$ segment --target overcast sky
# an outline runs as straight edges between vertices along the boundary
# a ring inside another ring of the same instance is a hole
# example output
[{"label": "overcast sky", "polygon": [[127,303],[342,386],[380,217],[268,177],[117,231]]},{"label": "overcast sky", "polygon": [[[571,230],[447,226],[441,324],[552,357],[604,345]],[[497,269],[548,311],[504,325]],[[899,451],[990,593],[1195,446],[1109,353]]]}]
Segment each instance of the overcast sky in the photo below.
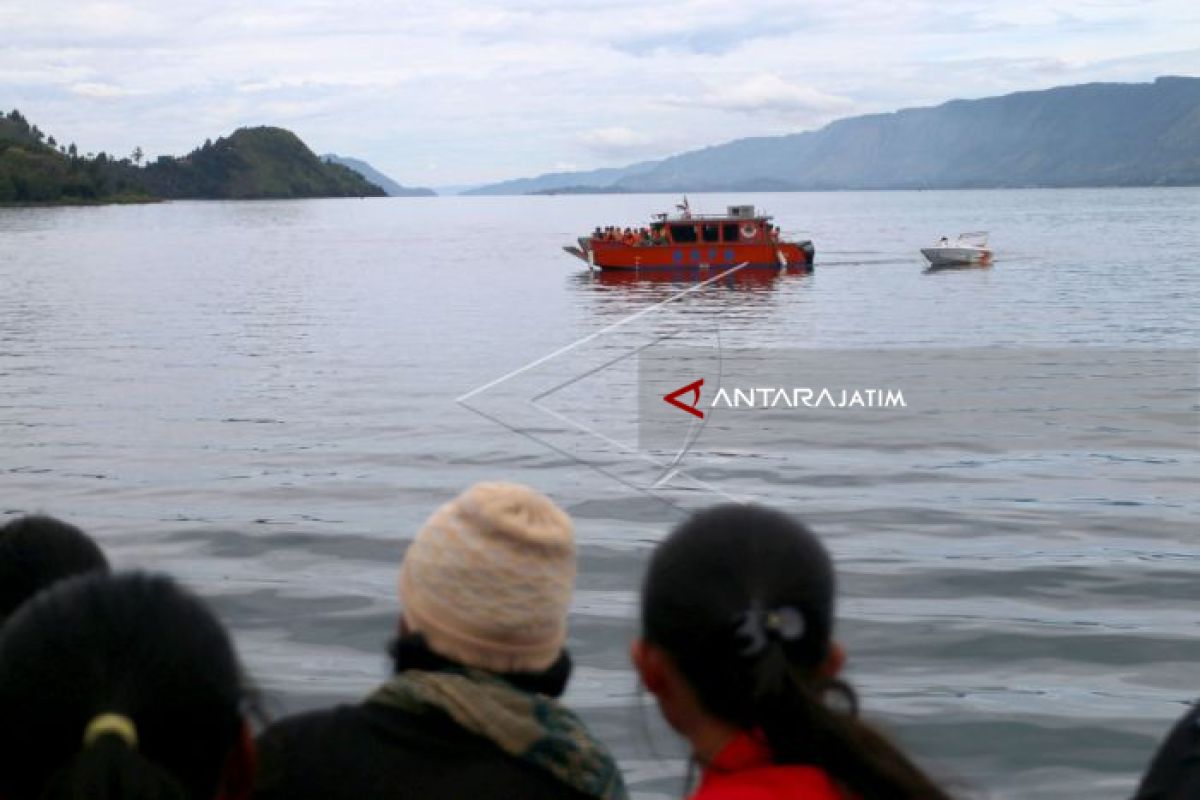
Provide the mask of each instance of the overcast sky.
[{"label": "overcast sky", "polygon": [[364,158],[404,184],[437,185],[479,183],[558,170],[616,166],[741,137],[803,131],[847,115],[1089,81],[1145,81],[1162,74],[1200,75],[1200,3],[1190,0],[1105,0],[1031,3],[988,0],[444,0],[194,0],[174,4],[165,0],[0,0],[0,109],[18,108],[44,130],[85,150],[126,155],[139,145],[150,155],[180,154],[240,126],[270,124],[295,130],[317,153],[331,151]]}]

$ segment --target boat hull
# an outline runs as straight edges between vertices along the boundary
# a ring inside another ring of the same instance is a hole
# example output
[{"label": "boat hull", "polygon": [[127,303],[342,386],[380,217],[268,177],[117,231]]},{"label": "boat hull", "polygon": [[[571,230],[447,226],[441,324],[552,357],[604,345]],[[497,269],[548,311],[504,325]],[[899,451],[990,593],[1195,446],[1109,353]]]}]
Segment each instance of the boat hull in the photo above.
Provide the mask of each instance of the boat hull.
[{"label": "boat hull", "polygon": [[664,270],[701,267],[733,267],[747,262],[751,267],[770,268],[812,268],[814,249],[811,242],[747,243],[704,243],[649,245],[634,245],[604,240],[580,239],[581,248],[563,248],[588,262],[603,270]]},{"label": "boat hull", "polygon": [[992,256],[991,251],[983,248],[959,247],[941,247],[937,248],[925,248],[920,251],[933,266],[965,265],[990,263]]}]

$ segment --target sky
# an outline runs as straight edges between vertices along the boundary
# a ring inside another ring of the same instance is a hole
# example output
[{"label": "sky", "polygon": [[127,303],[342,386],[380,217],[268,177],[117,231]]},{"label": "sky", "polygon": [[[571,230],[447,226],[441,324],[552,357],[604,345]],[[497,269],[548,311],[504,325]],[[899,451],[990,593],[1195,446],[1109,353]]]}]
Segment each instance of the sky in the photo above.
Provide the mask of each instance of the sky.
[{"label": "sky", "polygon": [[811,130],[845,116],[1092,81],[1144,82],[1163,74],[1200,76],[1200,4],[1192,0],[1092,0],[1088,2],[977,0],[477,0],[192,0],[183,4],[149,0],[0,0],[0,111],[16,108],[43,130],[88,152],[181,154],[244,125],[278,125],[295,131],[313,150],[363,158],[405,185],[443,186],[477,184],[556,171],[618,166],[741,138]]}]

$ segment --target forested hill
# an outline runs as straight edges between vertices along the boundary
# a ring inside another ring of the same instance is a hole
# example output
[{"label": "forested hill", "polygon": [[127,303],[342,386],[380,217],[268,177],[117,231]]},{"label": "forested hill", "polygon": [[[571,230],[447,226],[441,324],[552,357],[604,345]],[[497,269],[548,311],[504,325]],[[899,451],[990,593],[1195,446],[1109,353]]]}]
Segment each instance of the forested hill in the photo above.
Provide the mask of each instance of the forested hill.
[{"label": "forested hill", "polygon": [[154,199],[238,199],[383,196],[384,191],[344,166],[322,162],[299,138],[287,130],[269,127],[243,128],[215,142],[210,141],[183,157],[162,156],[143,167],[140,147],[129,157],[117,159],[104,153],[80,155],[75,145],[64,146],[31,125],[15,110],[0,120],[0,203],[105,202]]},{"label": "forested hill", "polygon": [[209,142],[182,158],[161,157],[143,170],[145,187],[154,195],[167,198],[217,198],[240,199],[384,196],[384,191],[345,166],[323,162],[294,134],[284,129],[272,127],[240,128],[228,137]]},{"label": "forested hill", "polygon": [[0,112],[0,203],[25,203],[145,201],[152,198],[128,173],[132,170],[114,165],[104,153],[83,156],[78,153],[75,144],[60,144],[30,123],[14,109],[6,115]]},{"label": "forested hill", "polygon": [[743,139],[628,168],[607,171],[599,181],[597,173],[563,173],[476,189],[476,193],[538,192],[566,187],[638,192],[719,191],[1074,186],[1200,185],[1200,78],[1162,77],[1152,83],[1130,84],[1095,83],[974,100],[953,100],[942,105],[842,119],[816,131],[782,136]]}]

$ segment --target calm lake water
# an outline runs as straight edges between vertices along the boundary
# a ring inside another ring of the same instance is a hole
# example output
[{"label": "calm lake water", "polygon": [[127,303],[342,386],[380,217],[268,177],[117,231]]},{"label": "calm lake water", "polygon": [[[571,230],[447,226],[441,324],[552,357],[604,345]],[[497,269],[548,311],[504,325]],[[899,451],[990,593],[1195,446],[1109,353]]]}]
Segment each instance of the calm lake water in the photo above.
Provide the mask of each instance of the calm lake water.
[{"label": "calm lake water", "polygon": [[[524,481],[550,494],[574,514],[583,547],[570,644],[578,665],[569,697],[614,747],[641,797],[679,797],[684,753],[638,692],[627,662],[639,576],[648,551],[679,517],[679,510],[620,481],[630,459],[560,447],[563,422],[542,415],[533,439],[459,405],[454,398],[673,295],[684,284],[592,278],[558,248],[598,224],[637,225],[678,200],[667,195],[175,203],[137,207],[0,209],[0,513],[54,512],[94,532],[121,566],[168,569],[210,598],[237,635],[240,650],[275,714],[363,696],[386,673],[384,646],[395,625],[397,564],[406,542],[434,507],[477,479]],[[1170,722],[1200,693],[1200,462],[1195,451],[1140,458],[1081,452],[960,459],[918,451],[830,455],[780,452],[703,463],[703,479],[725,491],[799,512],[828,540],[841,574],[840,629],[867,715],[894,733],[966,797],[1124,797]],[[750,201],[775,214],[785,233],[814,239],[817,272],[719,284],[687,299],[682,310],[701,322],[718,316],[728,341],[762,347],[1196,347],[1200,341],[1200,189],[913,192],[693,196],[697,211]],[[989,228],[997,255],[995,268],[927,274],[917,249],[940,235]],[[594,360],[632,343],[615,332],[588,346]],[[633,392],[623,370],[605,384],[616,394]]]}]

